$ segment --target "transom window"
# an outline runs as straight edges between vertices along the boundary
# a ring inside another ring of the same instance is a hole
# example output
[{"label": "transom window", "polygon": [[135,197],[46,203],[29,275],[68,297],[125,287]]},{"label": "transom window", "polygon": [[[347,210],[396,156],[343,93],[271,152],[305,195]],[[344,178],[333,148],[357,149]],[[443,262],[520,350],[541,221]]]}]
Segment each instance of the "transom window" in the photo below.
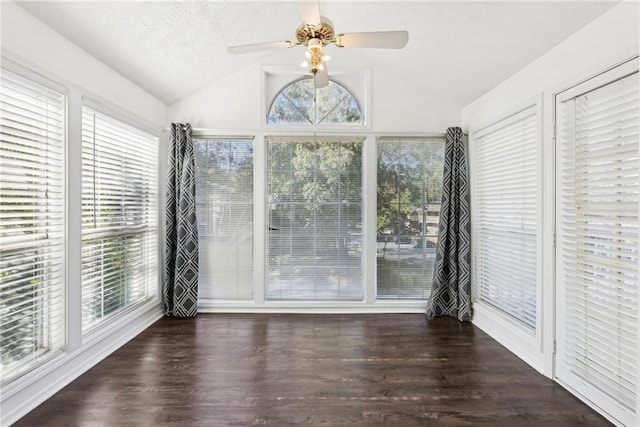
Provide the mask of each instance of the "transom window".
[{"label": "transom window", "polygon": [[294,81],[285,86],[275,97],[269,109],[267,120],[268,124],[310,125],[363,124],[362,111],[358,102],[352,93],[344,85],[330,79],[328,86],[316,90],[312,77],[306,77]]}]

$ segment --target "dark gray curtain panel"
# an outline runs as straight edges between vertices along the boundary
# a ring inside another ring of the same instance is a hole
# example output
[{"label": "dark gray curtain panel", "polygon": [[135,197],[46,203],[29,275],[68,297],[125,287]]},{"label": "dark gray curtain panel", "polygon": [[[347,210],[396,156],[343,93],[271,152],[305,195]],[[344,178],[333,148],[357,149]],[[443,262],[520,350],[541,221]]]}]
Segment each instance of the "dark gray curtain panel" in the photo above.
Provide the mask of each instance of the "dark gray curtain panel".
[{"label": "dark gray curtain panel", "polygon": [[165,316],[190,317],[197,315],[198,280],[198,233],[196,217],[195,190],[195,171],[191,124],[172,124],[171,128],[166,209],[166,254],[163,288],[163,304]]},{"label": "dark gray curtain panel", "polygon": [[470,292],[470,211],[467,162],[466,160],[464,135],[459,127],[448,128],[446,135],[442,200],[434,275],[431,294],[427,304],[426,313],[427,317],[432,318],[436,316],[448,316],[455,317],[461,321],[471,321],[472,315]]}]

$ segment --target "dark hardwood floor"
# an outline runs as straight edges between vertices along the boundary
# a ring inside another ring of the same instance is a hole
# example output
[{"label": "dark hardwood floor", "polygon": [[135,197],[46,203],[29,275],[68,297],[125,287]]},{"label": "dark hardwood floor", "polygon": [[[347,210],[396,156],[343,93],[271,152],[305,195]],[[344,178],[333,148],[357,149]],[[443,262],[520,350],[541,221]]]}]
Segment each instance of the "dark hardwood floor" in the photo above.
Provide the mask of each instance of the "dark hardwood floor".
[{"label": "dark hardwood floor", "polygon": [[474,326],[446,318],[427,321],[423,315],[337,315],[201,314],[195,319],[162,319],[19,421],[16,426],[146,426],[167,425],[184,426],[271,425],[293,426],[315,424],[357,426],[384,424],[392,426],[415,425],[452,426],[609,426],[608,422],[561,387],[536,372]]}]

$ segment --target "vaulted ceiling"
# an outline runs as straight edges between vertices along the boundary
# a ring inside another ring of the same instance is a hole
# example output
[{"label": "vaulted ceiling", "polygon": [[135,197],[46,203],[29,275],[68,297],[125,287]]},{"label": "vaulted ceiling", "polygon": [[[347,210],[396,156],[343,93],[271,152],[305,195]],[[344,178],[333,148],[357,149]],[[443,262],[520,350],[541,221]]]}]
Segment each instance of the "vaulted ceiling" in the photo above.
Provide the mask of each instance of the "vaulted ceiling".
[{"label": "vaulted ceiling", "polygon": [[[17,3],[27,11],[118,72],[164,102],[170,104],[245,67],[258,63],[299,63],[303,58],[302,48],[234,56],[227,53],[227,46],[268,41],[291,40],[301,20],[298,4],[294,1],[159,1],[88,1],[30,1]],[[409,30],[409,42],[404,50],[357,49],[358,51],[328,46],[333,66],[348,55],[355,55],[361,65],[372,67],[391,67],[414,71],[416,77],[437,81],[443,92],[449,92],[462,103],[470,102],[562,41],[616,4],[612,1],[532,1],[478,1],[468,2],[446,1],[354,1],[320,0],[321,14],[331,19],[337,32]]]}]

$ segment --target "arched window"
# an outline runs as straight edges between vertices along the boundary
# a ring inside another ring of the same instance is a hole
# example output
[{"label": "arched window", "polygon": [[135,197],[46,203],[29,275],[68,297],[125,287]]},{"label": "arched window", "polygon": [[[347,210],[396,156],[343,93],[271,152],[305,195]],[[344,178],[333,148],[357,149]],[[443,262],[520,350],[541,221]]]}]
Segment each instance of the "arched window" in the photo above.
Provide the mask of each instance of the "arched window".
[{"label": "arched window", "polygon": [[315,89],[312,77],[304,77],[288,84],[276,95],[269,109],[267,120],[267,124],[316,125],[353,124],[358,125],[363,124],[362,109],[353,95],[345,86],[331,79],[326,87],[319,89]]}]

